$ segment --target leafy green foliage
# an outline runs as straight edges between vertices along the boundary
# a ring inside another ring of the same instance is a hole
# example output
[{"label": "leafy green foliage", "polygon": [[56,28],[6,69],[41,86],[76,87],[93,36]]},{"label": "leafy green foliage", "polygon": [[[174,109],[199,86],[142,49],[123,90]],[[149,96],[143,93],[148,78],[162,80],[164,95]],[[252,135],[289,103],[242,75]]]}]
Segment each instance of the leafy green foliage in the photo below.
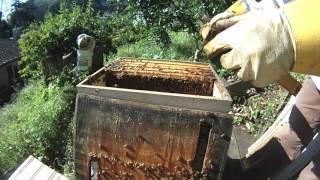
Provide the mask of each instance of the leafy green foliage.
[{"label": "leafy green foliage", "polygon": [[130,44],[122,46],[123,47],[118,48],[117,53],[111,58],[115,59],[119,57],[137,57],[159,59],[175,59],[188,60],[192,60],[197,47],[192,36],[186,32],[182,32],[176,33],[172,32],[174,33],[170,33],[170,37],[173,43],[164,48],[152,39],[145,39],[138,42],[134,44]]},{"label": "leafy green foliage", "polygon": [[109,22],[112,29],[112,41],[115,47],[123,46],[124,45],[131,44],[144,39],[149,39],[150,35],[151,35],[150,31],[146,29],[144,22],[140,20],[134,18],[131,13],[131,9],[129,7],[124,9],[120,12],[115,12]]},{"label": "leafy green foliage", "polygon": [[79,70],[73,66],[71,65],[67,66],[62,70],[62,72],[57,75],[50,78],[50,83],[51,81],[53,85],[54,84],[59,87],[63,87],[66,85],[70,85],[73,87],[74,87],[78,84],[83,80],[84,80],[87,75],[88,75],[87,72],[84,72]]},{"label": "leafy green foliage", "polygon": [[0,110],[0,178],[8,171],[15,167],[28,156],[32,155],[38,158],[45,163],[54,166],[57,170],[61,169],[64,162],[67,141],[71,136],[71,131],[70,126],[72,118],[72,100],[74,97],[73,93],[65,93],[70,92],[71,86],[65,85],[65,87],[61,88],[55,85],[45,86],[43,82],[39,81],[33,81],[26,86],[17,96],[15,100]]},{"label": "leafy green foliage", "polygon": [[101,11],[105,11],[112,12],[114,5],[114,4],[107,3],[109,4],[104,3],[105,0],[25,0],[22,2],[19,0],[13,0],[12,9],[9,19],[13,26],[22,26],[21,22],[25,25],[29,25],[28,21],[29,22],[30,22],[34,20],[43,20],[47,13],[57,14],[59,11],[61,3],[62,4],[66,4],[70,8],[73,4],[77,4],[83,8],[85,8],[88,3],[92,3],[92,7],[96,10]]},{"label": "leafy green foliage", "polygon": [[305,78],[305,74],[295,73],[291,72],[293,73],[289,73],[291,74],[293,78],[295,78],[298,82],[303,83],[303,82]]},{"label": "leafy green foliage", "polygon": [[28,77],[37,78],[43,76],[45,73],[45,67],[47,62],[47,56],[51,55],[61,57],[76,48],[76,39],[79,34],[85,33],[94,37],[98,46],[102,46],[104,49],[104,53],[107,54],[111,51],[115,51],[112,45],[112,40],[110,36],[112,30],[109,26],[106,20],[99,18],[92,8],[90,3],[84,11],[78,6],[76,4],[72,9],[68,9],[66,6],[62,6],[58,14],[54,16],[49,14],[46,18],[44,22],[32,24],[27,31],[22,37],[19,42],[22,58],[20,62],[20,72],[23,77]]},{"label": "leafy green foliage", "polygon": [[[72,173],[72,145],[71,141],[72,127],[71,122],[73,115],[75,95],[74,87],[88,74],[81,72],[76,69],[73,63],[67,63],[63,62],[63,68],[47,78],[45,68],[48,64],[48,60],[47,56],[61,56],[73,51],[76,47],[76,39],[79,34],[84,33],[91,35],[95,38],[97,46],[103,47],[105,55],[114,50],[110,35],[112,31],[107,20],[99,18],[92,7],[91,0],[88,5],[85,10],[74,4],[72,9],[68,9],[66,5],[61,7],[58,14],[54,15],[48,15],[43,22],[31,24],[27,31],[19,41],[22,58],[20,62],[20,73],[23,77],[34,79],[27,87],[20,92],[15,100],[0,111],[0,131],[0,177],[17,166],[23,160],[29,155],[34,155],[47,165],[53,166],[56,170],[60,170],[64,169],[66,173]],[[45,79],[47,83],[43,83],[41,79]]]},{"label": "leafy green foliage", "polygon": [[36,16],[34,12],[36,8],[36,6],[32,3],[29,1],[25,2],[21,2],[17,0],[15,0],[12,6],[12,13],[10,13],[9,18],[9,23],[11,27],[25,27],[27,26],[36,19]]},{"label": "leafy green foliage", "polygon": [[133,9],[132,13],[137,17],[144,20],[148,28],[153,31],[157,41],[162,43],[166,45],[170,43],[170,39],[169,34],[170,31],[181,31],[186,30],[190,33],[194,34],[198,34],[200,28],[201,22],[202,17],[206,15],[211,16],[225,9],[232,2],[228,1],[220,1],[194,0],[134,0],[129,2]]},{"label": "leafy green foliage", "polygon": [[[250,132],[258,136],[265,132],[270,125],[275,121],[282,106],[282,104],[286,102],[287,98],[287,92],[278,85],[276,84],[271,84],[259,92],[251,92],[253,95],[250,95],[233,97],[234,100],[233,109],[234,116],[233,117],[235,124],[240,125],[244,125],[248,130]],[[251,89],[251,91],[255,91],[257,90]]]}]

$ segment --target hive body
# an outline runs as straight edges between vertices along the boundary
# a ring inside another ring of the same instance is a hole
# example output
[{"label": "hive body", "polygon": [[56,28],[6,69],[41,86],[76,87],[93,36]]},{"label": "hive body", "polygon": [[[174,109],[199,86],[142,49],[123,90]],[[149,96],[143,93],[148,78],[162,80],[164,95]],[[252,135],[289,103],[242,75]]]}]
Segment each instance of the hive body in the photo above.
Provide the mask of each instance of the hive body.
[{"label": "hive body", "polygon": [[75,146],[76,178],[81,179],[171,179],[206,178],[219,179],[224,165],[225,156],[228,148],[232,125],[230,117],[225,113],[229,111],[231,101],[230,97],[218,79],[216,74],[209,64],[179,62],[173,61],[122,58],[112,64],[101,69],[76,86],[78,90],[76,106],[75,127]]}]

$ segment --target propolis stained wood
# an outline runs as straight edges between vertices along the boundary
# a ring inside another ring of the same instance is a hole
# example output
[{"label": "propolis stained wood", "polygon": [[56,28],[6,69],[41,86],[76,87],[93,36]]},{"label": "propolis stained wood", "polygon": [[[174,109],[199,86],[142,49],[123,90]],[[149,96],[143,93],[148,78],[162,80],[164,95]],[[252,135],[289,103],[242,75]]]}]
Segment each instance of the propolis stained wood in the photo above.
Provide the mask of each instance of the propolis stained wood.
[{"label": "propolis stained wood", "polygon": [[219,179],[224,166],[224,161],[229,143],[228,138],[231,134],[232,126],[231,118],[226,114],[230,109],[231,99],[210,64],[160,60],[121,58],[115,62],[101,69],[87,78],[77,86],[78,91],[76,104],[75,129],[75,145],[76,179],[122,179],[165,179],[205,178]]}]

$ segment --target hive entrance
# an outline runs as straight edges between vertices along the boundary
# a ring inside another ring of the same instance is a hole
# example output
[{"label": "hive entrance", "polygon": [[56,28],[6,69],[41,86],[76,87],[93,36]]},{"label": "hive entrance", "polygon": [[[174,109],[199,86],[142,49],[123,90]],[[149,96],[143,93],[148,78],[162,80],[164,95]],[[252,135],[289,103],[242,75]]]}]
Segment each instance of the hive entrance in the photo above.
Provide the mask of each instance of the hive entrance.
[{"label": "hive entrance", "polygon": [[214,83],[214,76],[209,66],[205,64],[193,64],[181,62],[146,60],[126,60],[116,62],[106,69],[104,78],[105,86],[110,87],[124,88],[129,89],[144,90],[164,92],[186,94],[209,96],[212,96]]}]

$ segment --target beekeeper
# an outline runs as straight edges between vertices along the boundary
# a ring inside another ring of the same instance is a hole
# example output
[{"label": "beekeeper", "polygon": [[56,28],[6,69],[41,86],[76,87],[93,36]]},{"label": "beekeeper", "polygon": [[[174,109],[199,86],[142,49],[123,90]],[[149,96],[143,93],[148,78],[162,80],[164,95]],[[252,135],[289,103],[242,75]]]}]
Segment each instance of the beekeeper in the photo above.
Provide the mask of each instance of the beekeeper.
[{"label": "beekeeper", "polygon": [[90,71],[92,67],[92,63],[93,51],[95,47],[95,41],[93,37],[86,34],[80,34],[77,38],[77,44],[78,48],[77,51],[77,67],[79,70],[86,71]]},{"label": "beekeeper", "polygon": [[[238,70],[237,75],[242,79],[246,81],[251,81],[254,86],[261,87],[279,80],[290,71],[295,72],[312,75],[310,79],[305,80],[301,90],[296,97],[296,102],[289,117],[289,121],[284,126],[276,135],[275,142],[267,144],[261,151],[267,153],[267,158],[260,161],[260,166],[256,166],[256,169],[244,173],[236,179],[266,179],[266,177],[275,175],[300,155],[301,151],[311,140],[320,123],[320,82],[319,78],[320,72],[320,13],[319,9],[320,5],[320,0],[295,0],[290,2],[283,0],[265,0],[259,3],[251,0],[243,0],[237,2],[226,11],[214,17],[209,24],[210,28],[220,31],[213,39],[207,39],[208,43],[204,47],[206,54],[210,57],[221,55],[220,61],[224,68]],[[320,179],[320,155],[319,155],[303,169],[299,175],[299,179],[311,180],[316,179]]]}]

